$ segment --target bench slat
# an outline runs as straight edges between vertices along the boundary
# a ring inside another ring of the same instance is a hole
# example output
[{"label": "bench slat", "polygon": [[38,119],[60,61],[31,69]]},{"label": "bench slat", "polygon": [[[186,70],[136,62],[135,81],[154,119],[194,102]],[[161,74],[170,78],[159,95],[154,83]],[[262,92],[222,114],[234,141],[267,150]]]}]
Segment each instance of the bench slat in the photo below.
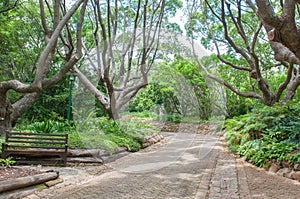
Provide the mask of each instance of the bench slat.
[{"label": "bench slat", "polygon": [[63,142],[45,142],[49,140],[43,141],[45,140],[41,141],[37,141],[23,140],[9,140],[9,143],[27,143],[36,144],[51,145],[63,145],[67,143]]},{"label": "bench slat", "polygon": [[65,141],[66,139],[67,138],[55,137],[43,137],[33,136],[35,137],[31,136],[30,137],[28,136],[11,136],[7,138],[7,140],[12,139],[32,139],[47,140],[61,140]]},{"label": "bench slat", "polygon": [[9,134],[8,132],[9,136],[14,135],[31,135],[46,136],[58,136],[65,137],[68,135],[66,134],[54,134],[40,133],[34,133],[20,132],[9,132]]},{"label": "bench slat", "polygon": [[65,151],[48,151],[42,150],[44,151],[38,150],[40,151],[34,150],[7,150],[6,153],[23,155],[38,154],[48,154],[59,155],[59,156],[66,153],[63,152]]},{"label": "bench slat", "polygon": [[7,132],[5,141],[2,145],[2,155],[1,153],[2,158],[7,158],[8,156],[19,155],[23,155],[27,157],[39,157],[43,158],[45,156],[59,156],[63,162],[66,167],[67,156],[68,140],[68,134],[52,134],[38,133],[16,132]]},{"label": "bench slat", "polygon": [[37,148],[46,149],[65,149],[66,147],[50,146],[34,146],[18,145],[6,145],[7,148],[29,148],[27,149],[32,148],[39,149]]}]

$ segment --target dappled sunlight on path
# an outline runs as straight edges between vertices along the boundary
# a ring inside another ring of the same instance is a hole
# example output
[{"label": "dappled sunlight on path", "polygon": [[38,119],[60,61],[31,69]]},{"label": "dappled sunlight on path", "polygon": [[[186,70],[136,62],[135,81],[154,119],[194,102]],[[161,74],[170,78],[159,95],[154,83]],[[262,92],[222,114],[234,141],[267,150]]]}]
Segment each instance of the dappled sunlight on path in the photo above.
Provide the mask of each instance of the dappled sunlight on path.
[{"label": "dappled sunlight on path", "polygon": [[86,179],[68,186],[54,187],[41,191],[39,191],[25,199],[46,198],[64,199],[67,198],[102,198],[138,198],[142,199],[146,198],[161,199],[167,198],[214,199],[241,198],[245,199],[258,198],[279,198],[296,199],[299,194],[300,186],[295,183],[259,170],[240,159],[236,159],[233,155],[229,153],[220,138],[212,135],[208,135],[181,133],[165,133],[166,140],[161,144],[151,147],[145,151],[136,152],[126,156],[106,165],[109,169],[105,172],[100,174],[90,175]]},{"label": "dappled sunlight on path", "polygon": [[[200,159],[204,159],[216,144],[217,139],[211,136],[206,136],[200,137],[194,134],[184,134],[176,133],[166,145],[158,150],[146,153],[135,153],[120,159],[119,161],[111,163],[108,165],[121,172],[141,173],[146,172],[150,172],[158,170],[170,165],[179,161],[183,163],[191,161],[199,161]],[[188,154],[186,151],[190,149],[194,149],[199,151],[197,157],[197,153],[193,154]],[[177,160],[180,158],[184,160],[184,161]]]}]

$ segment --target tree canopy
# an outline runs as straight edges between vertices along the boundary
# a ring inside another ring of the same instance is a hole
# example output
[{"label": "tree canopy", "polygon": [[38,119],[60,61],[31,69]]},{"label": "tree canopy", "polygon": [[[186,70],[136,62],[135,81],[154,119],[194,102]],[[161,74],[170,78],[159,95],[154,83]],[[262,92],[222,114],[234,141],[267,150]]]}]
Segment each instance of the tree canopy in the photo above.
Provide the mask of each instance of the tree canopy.
[{"label": "tree canopy", "polygon": [[[219,2],[206,0],[207,1],[194,1],[188,4],[189,8],[188,11],[190,19],[187,24],[188,32],[193,39],[201,33],[206,36],[201,38],[203,45],[215,50],[218,60],[215,67],[211,67],[205,66],[199,62],[199,65],[207,74],[211,78],[225,86],[233,92],[243,97],[259,99],[266,105],[273,105],[277,102],[284,103],[292,99],[299,85],[299,64],[297,55],[297,51],[291,42],[291,40],[274,38],[278,36],[281,30],[277,32],[273,19],[271,24],[267,22],[269,18],[277,19],[278,23],[285,24],[285,29],[289,29],[289,38],[293,37],[296,41],[295,33],[298,31],[295,29],[298,16],[293,13],[297,13],[297,6],[295,1],[286,1],[282,4],[278,1],[274,1],[270,4],[269,0],[261,1],[223,1]],[[244,78],[241,82],[247,82],[248,86],[239,87],[227,78],[213,74],[218,70],[225,67],[227,74],[239,74],[240,78]],[[282,77],[281,74],[285,74],[285,78],[275,85],[270,85],[270,77]]]},{"label": "tree canopy", "polygon": [[[5,0],[0,2],[0,122],[1,132],[13,126],[19,118],[39,99],[46,99],[56,92],[59,96],[53,97],[53,104],[66,104],[58,101],[66,100],[66,89],[68,82],[66,75],[69,71],[73,71],[87,91],[93,95],[109,118],[117,119],[122,108],[132,101],[138,92],[149,84],[149,77],[155,73],[154,66],[160,65],[157,76],[164,76],[170,83],[165,85],[151,84],[152,91],[160,90],[167,87],[164,98],[166,102],[173,97],[172,82],[167,75],[180,73],[190,89],[181,92],[194,93],[198,102],[198,110],[202,118],[209,118],[215,106],[225,113],[238,108],[243,113],[254,104],[253,99],[271,107],[278,102],[283,104],[293,99],[300,83],[300,54],[298,50],[300,34],[298,30],[299,10],[300,1],[246,0],[215,1],[211,0],[176,1],[166,0],[152,1],[148,0],[112,1],[86,0],[69,1],[61,0],[17,0],[9,1]],[[171,112],[184,114],[191,110],[182,106],[189,100],[177,96],[176,103],[169,107]],[[205,48],[211,51],[210,56],[200,57],[195,46],[199,39]],[[186,13],[180,21],[170,22],[180,8]],[[189,47],[180,38],[187,34],[193,47]],[[221,84],[219,90],[215,87],[211,80]],[[224,85],[227,89],[226,96],[222,95]],[[222,103],[227,96],[227,109]],[[181,23],[185,23],[185,30],[180,29]],[[37,103],[44,106],[47,100]],[[237,108],[237,102],[244,104]],[[154,103],[159,103],[155,95]],[[33,115],[34,111],[27,115]]]},{"label": "tree canopy", "polygon": [[[18,71],[22,72],[12,77],[10,70],[6,71],[2,70],[8,77],[0,81],[0,133],[2,134],[5,130],[10,128],[16,123],[17,119],[27,111],[34,103],[37,99],[41,91],[58,82],[80,59],[82,55],[81,47],[82,49],[81,35],[84,16],[87,1],[81,0],[75,2],[69,9],[64,3],[59,0],[50,2],[40,0],[39,2],[35,1],[16,1],[21,7],[16,6],[24,13],[19,13],[26,22],[23,23],[25,27],[19,27],[20,23],[20,16],[15,15],[15,11],[11,9],[1,13],[1,19],[10,18],[10,20],[0,24],[10,26],[10,28],[1,30],[1,37],[5,37],[2,41],[7,48],[10,45],[4,42],[14,42],[13,38],[8,37],[9,33],[19,34],[18,28],[25,28],[32,29],[33,33],[36,28],[43,33],[43,44],[41,41],[38,34],[34,34],[29,31],[24,31],[29,37],[23,36],[12,45],[13,50],[9,51],[16,54],[9,54],[5,59],[3,68],[6,69],[10,67],[19,67]],[[27,62],[22,55],[34,51],[34,46],[38,46],[39,50],[36,58],[32,57],[34,61],[25,66]],[[21,94],[17,100],[12,102],[8,95],[9,90]],[[17,76],[24,71],[28,74],[28,78],[23,79]],[[70,23],[71,19],[77,11],[79,13],[76,21]],[[60,68],[54,73],[51,69],[56,66]],[[56,65],[59,59],[60,64]],[[75,33],[71,34],[72,30]],[[5,7],[5,3],[2,5]]]}]

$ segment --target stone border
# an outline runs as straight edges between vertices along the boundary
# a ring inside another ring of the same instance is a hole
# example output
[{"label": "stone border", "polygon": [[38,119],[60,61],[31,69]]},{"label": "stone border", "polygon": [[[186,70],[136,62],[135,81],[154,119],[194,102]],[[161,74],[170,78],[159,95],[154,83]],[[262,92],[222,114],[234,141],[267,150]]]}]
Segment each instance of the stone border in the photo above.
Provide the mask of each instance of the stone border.
[{"label": "stone border", "polygon": [[275,163],[273,163],[268,167],[264,169],[272,173],[274,173],[279,176],[281,176],[294,180],[298,180],[296,181],[300,182],[300,163],[296,164],[292,167],[287,163],[283,162],[282,165],[282,167],[279,165]]}]

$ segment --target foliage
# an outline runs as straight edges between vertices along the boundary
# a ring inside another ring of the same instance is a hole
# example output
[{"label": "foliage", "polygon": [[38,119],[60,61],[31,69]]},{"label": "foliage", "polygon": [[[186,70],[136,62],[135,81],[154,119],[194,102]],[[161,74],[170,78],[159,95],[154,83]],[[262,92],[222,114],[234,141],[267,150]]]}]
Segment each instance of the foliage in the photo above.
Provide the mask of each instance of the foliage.
[{"label": "foliage", "polygon": [[[138,121],[154,120],[157,118],[157,114],[151,111],[144,111],[142,112],[122,112],[122,116],[125,116],[122,118],[128,118],[129,116],[130,121],[135,121],[140,122]],[[145,122],[144,124],[146,124]]]},{"label": "foliage", "polygon": [[[251,86],[248,81],[248,76],[243,75],[243,72],[237,71],[226,65],[222,64],[220,64],[216,55],[212,55],[202,58],[203,65],[207,66],[206,67],[211,69],[211,71],[230,84],[235,87],[242,91],[246,91],[251,90]],[[233,92],[228,89],[227,88],[225,92],[226,98],[226,114],[227,118],[231,118],[235,116],[239,116],[240,115],[245,114],[250,110],[251,110],[257,101],[253,99],[240,96]],[[240,60],[236,60],[237,63]]]},{"label": "foliage", "polygon": [[145,89],[138,93],[138,94],[130,103],[128,108],[130,112],[139,112],[148,111],[150,110],[156,105],[160,106],[161,105],[163,106],[166,112],[166,113],[171,114],[178,112],[179,101],[174,92],[174,90],[172,87],[168,87],[160,83],[149,83],[149,85]]},{"label": "foliage", "polygon": [[8,168],[6,167],[11,167],[14,163],[15,165],[15,161],[10,158],[8,158],[4,159],[0,158],[0,162],[2,166],[3,167]]},{"label": "foliage", "polygon": [[19,125],[16,130],[23,131],[35,132],[50,133],[69,133],[69,148],[103,148],[107,150],[112,151],[116,149],[121,146],[126,147],[130,151],[138,151],[144,142],[142,135],[151,134],[158,131],[158,129],[149,124],[135,121],[122,123],[117,121],[111,120],[105,117],[96,117],[96,113],[93,111],[80,119],[75,120],[76,122],[72,123],[55,121],[51,120],[47,120],[42,122],[35,122],[31,124],[27,125]]},{"label": "foliage", "polygon": [[[33,78],[33,74],[35,63],[41,51],[42,43],[43,36],[39,26],[35,20],[32,19],[37,18],[39,14],[38,10],[39,10],[35,3],[29,1],[28,4],[24,3],[7,12],[0,15],[0,57],[1,61],[0,66],[0,81],[4,81],[13,78],[18,79],[19,81],[30,82]],[[12,2],[10,4],[7,0],[4,4],[0,3],[0,7],[8,8]]]},{"label": "foliage", "polygon": [[173,68],[183,76],[186,82],[190,85],[191,85],[193,91],[196,96],[198,103],[198,109],[199,117],[202,119],[209,119],[211,113],[211,109],[212,107],[210,91],[206,81],[204,77],[204,73],[200,71],[199,67],[198,66],[194,61],[178,56],[177,56],[173,62],[171,64],[172,68]]},{"label": "foliage", "polygon": [[20,123],[36,121],[44,121],[46,117],[49,120],[64,121],[67,117],[68,102],[69,92],[69,87],[68,82],[66,77],[65,76],[62,80],[48,89],[42,92],[41,93],[36,103],[21,117],[19,121]]},{"label": "foliage", "polygon": [[190,59],[184,58],[180,56],[176,56],[172,61],[166,61],[155,65],[153,72],[150,77],[151,81],[145,89],[140,91],[130,103],[128,108],[131,112],[154,111],[165,121],[174,121],[179,122],[183,117],[192,116],[197,116],[201,119],[207,120],[212,114],[213,105],[212,101],[215,101],[212,90],[209,87],[203,74],[199,69],[196,63]]},{"label": "foliage", "polygon": [[151,135],[154,133],[160,132],[159,131],[160,129],[152,125],[145,122],[141,122],[141,121],[137,119],[132,119],[134,120],[126,121],[119,121],[121,122],[121,126],[124,131],[128,134],[130,134],[134,136],[147,135]]},{"label": "foliage", "polygon": [[107,150],[112,151],[116,149],[121,146],[126,147],[130,151],[134,152],[139,150],[144,141],[143,135],[147,134],[151,134],[155,131],[157,131],[157,129],[148,124],[144,123],[127,122],[123,124],[119,124],[117,121],[111,120],[107,118],[88,117],[83,121],[79,121],[74,127],[74,124],[70,124],[67,122],[61,122],[49,120],[42,122],[35,122],[29,125],[20,126],[15,130],[31,132],[56,133],[69,133],[69,148],[103,148]]},{"label": "foliage", "polygon": [[162,89],[160,85],[155,83],[149,83],[149,84],[146,88],[141,90],[132,101],[130,101],[128,109],[131,112],[138,112],[149,111],[153,105],[154,106],[156,104],[162,104],[163,100],[164,100],[162,95],[161,90]]},{"label": "foliage", "polygon": [[[205,59],[202,65],[199,60],[199,65],[206,73],[208,77],[226,87],[231,92],[226,92],[229,104],[228,109],[229,117],[244,114],[258,101],[268,106],[272,106],[277,102],[284,103],[293,99],[296,90],[299,85],[297,74],[291,77],[289,71],[297,71],[291,58],[293,55],[294,49],[290,52],[283,50],[285,45],[269,42],[266,32],[270,31],[269,26],[260,22],[265,21],[256,13],[258,4],[248,1],[247,3],[240,1],[220,1],[209,0],[205,1],[192,1],[186,3],[186,13],[189,18],[186,27],[188,36],[193,39],[201,36],[201,44],[216,54],[209,56],[209,65]],[[275,10],[274,13],[279,14],[281,9]],[[245,101],[243,98],[254,99]],[[289,64],[283,64],[284,62]]]},{"label": "foliage", "polygon": [[105,118],[101,118],[100,126],[99,126],[104,132],[107,138],[108,138],[119,146],[123,146],[127,148],[130,151],[134,152],[139,150],[141,146],[144,142],[144,138],[140,135],[144,133],[142,132],[137,132],[136,129],[136,125],[132,124],[131,125],[131,126],[126,124],[122,125],[118,124],[116,121]]},{"label": "foliage", "polygon": [[65,122],[61,122],[50,120],[45,120],[47,121],[39,122],[35,122],[28,125],[24,125],[20,126],[17,127],[17,130],[22,131],[36,132],[45,133],[56,133],[69,132],[73,129],[72,128],[69,123]]},{"label": "foliage", "polygon": [[275,159],[279,162],[288,161],[293,164],[300,161],[300,157],[299,153],[292,153],[296,150],[300,148],[300,111],[299,102],[291,102],[285,105],[276,105],[273,107],[258,107],[253,110],[253,112],[226,120],[224,126],[226,131],[225,136],[231,150],[237,151],[239,155],[244,156],[246,160],[248,160],[261,167],[267,162]]},{"label": "foliage", "polygon": [[160,121],[165,121],[169,122],[180,123],[182,120],[182,116],[179,114],[165,114],[167,115],[163,115],[160,119]]},{"label": "foliage", "polygon": [[290,160],[289,156],[291,152],[295,150],[297,148],[295,144],[285,143],[280,142],[278,143],[271,139],[255,139],[257,140],[252,140],[247,142],[238,149],[238,154],[244,156],[245,160],[249,161],[260,167],[263,167],[266,163],[271,161],[273,160],[277,160],[278,162],[282,162],[286,160],[292,161],[296,161],[294,160]]}]

